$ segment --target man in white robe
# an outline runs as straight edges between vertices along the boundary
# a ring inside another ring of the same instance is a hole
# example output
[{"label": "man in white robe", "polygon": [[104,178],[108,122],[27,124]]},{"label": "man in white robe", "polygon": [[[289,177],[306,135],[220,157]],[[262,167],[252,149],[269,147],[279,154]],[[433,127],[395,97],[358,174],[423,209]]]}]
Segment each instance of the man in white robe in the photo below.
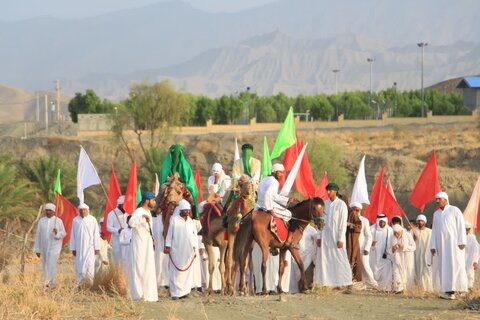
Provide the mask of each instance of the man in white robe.
[{"label": "man in white robe", "polygon": [[390,256],[391,254],[393,265],[393,291],[396,293],[401,293],[407,289],[409,275],[408,260],[407,255],[411,253],[415,250],[415,244],[412,237],[411,239],[408,231],[399,224],[394,224],[392,228],[394,233],[394,236],[390,238],[387,251]]},{"label": "man in white robe", "polygon": [[101,279],[107,275],[111,265],[112,255],[112,249],[108,241],[104,238],[104,234],[101,232],[102,228],[102,221],[99,227],[101,233],[100,240],[100,249],[98,255],[96,256],[95,269],[95,279]]},{"label": "man in white robe", "polygon": [[154,255],[156,272],[157,286],[158,288],[163,287],[169,287],[169,269],[168,271],[169,257],[164,252],[163,222],[161,214],[153,214],[152,219],[152,228],[153,236],[155,243],[155,257]]},{"label": "man in white robe", "polygon": [[42,259],[42,265],[44,276],[44,283],[45,287],[54,287],[56,278],[58,259],[61,252],[63,239],[66,235],[66,233],[62,220],[55,216],[54,215],[56,209],[55,205],[51,203],[47,203],[44,208],[45,210],[45,216],[40,219],[37,226],[35,242],[34,247],[34,251],[38,257]]},{"label": "man in white robe", "polygon": [[247,175],[251,180],[254,184],[256,186],[260,180],[261,174],[261,161],[253,157],[253,146],[247,143],[241,146],[242,151],[242,155],[240,159],[236,160],[234,163],[232,172],[234,177],[237,182],[242,175]]},{"label": "man in white robe", "polygon": [[126,228],[126,217],[125,212],[123,208],[123,204],[126,196],[120,196],[117,200],[117,207],[110,212],[107,217],[107,231],[111,233],[111,244],[114,262],[118,265],[123,266],[124,262],[122,261],[127,257],[123,257],[122,247],[119,240],[120,233]]},{"label": "man in white robe", "polygon": [[449,204],[448,200],[448,196],[445,192],[441,192],[436,195],[436,203],[439,208],[434,214],[430,248],[433,255],[438,255],[438,269],[440,282],[441,298],[446,299],[455,299],[454,292],[464,292],[468,291],[468,282],[465,265],[465,248],[467,241],[465,230],[465,224],[462,212],[456,207]]},{"label": "man in white robe", "polygon": [[346,287],[345,293],[351,293],[352,281],[352,272],[350,266],[346,249],[346,233],[348,214],[347,204],[336,195],[339,189],[337,183],[329,183],[326,188],[329,199],[325,202],[325,225],[323,230],[319,230],[317,234],[317,246],[320,248],[316,263],[316,282],[324,286],[331,287]]},{"label": "man in white robe", "polygon": [[478,265],[480,250],[479,244],[474,234],[471,233],[471,225],[469,222],[465,222],[466,227],[467,239],[467,244],[465,248],[466,265],[466,269],[468,280],[468,290],[472,290],[474,285],[475,279],[475,272],[478,268]]},{"label": "man in white robe", "polygon": [[170,283],[169,287],[171,296],[173,300],[184,298],[191,292],[193,281],[193,271],[192,267],[194,260],[198,258],[196,255],[196,246],[198,242],[192,219],[190,218],[191,212],[191,205],[186,200],[182,199],[175,210],[170,220],[170,224],[165,242],[165,254],[169,254],[170,263],[169,265]]},{"label": "man in white robe", "polygon": [[212,175],[208,178],[207,185],[209,195],[215,200],[219,200],[220,204],[224,204],[224,197],[226,193],[231,187],[231,180],[230,176],[226,175],[221,164],[219,163],[215,163],[212,167]]},{"label": "man in white robe", "polygon": [[100,238],[99,227],[96,219],[89,214],[89,207],[85,204],[80,204],[79,209],[79,215],[73,219],[70,243],[70,249],[75,257],[75,271],[78,284],[84,283],[90,286],[93,282],[95,266],[95,256],[98,255],[100,248]]},{"label": "man in white robe", "polygon": [[426,227],[427,219],[425,215],[421,214],[416,218],[417,228],[412,229],[414,240],[416,244],[416,249],[414,253],[415,267],[415,283],[422,291],[433,292],[432,279],[432,256],[430,251],[431,229]]},{"label": "man in white robe", "polygon": [[154,302],[158,301],[157,283],[154,256],[154,243],[151,224],[152,218],[151,211],[154,207],[156,203],[155,196],[152,192],[144,192],[142,196],[141,205],[134,211],[128,225],[132,228],[132,237],[130,247],[131,271],[128,276],[128,282],[131,299],[136,300],[142,299],[149,302]]},{"label": "man in white robe", "polygon": [[[359,238],[360,246],[360,250],[362,265],[362,281],[364,285],[364,288],[373,289],[378,289],[378,284],[374,277],[373,271],[370,266],[370,254],[372,243],[372,235],[369,220],[361,215],[360,214],[359,218],[362,224],[362,227]],[[356,202],[349,205],[353,209],[357,208],[362,211],[363,207],[361,203]]]},{"label": "man in white robe", "polygon": [[200,258],[200,249],[206,249],[202,241],[202,236],[198,234],[201,231],[202,227],[201,223],[199,219],[192,219],[193,231],[196,236],[196,241],[194,245],[195,249],[195,254],[197,258],[193,260],[192,271],[193,277],[192,284],[192,288],[200,292],[202,291],[201,263]]},{"label": "man in white robe", "polygon": [[376,224],[371,226],[372,239],[372,244],[370,254],[370,266],[373,272],[375,280],[377,281],[379,289],[385,291],[391,291],[392,287],[393,274],[392,268],[393,268],[391,259],[387,252],[388,241],[393,237],[393,231],[391,227],[387,225],[388,220],[385,215],[379,215],[376,220]]},{"label": "man in white robe", "polygon": [[404,245],[402,249],[401,248],[403,265],[402,270],[405,283],[405,289],[412,289],[415,284],[415,273],[414,258],[414,254],[416,247],[412,232],[412,228],[408,229],[403,227],[403,222],[401,216],[394,216],[392,219],[392,229],[395,224],[399,224],[402,227],[404,232],[402,234],[401,241]]}]

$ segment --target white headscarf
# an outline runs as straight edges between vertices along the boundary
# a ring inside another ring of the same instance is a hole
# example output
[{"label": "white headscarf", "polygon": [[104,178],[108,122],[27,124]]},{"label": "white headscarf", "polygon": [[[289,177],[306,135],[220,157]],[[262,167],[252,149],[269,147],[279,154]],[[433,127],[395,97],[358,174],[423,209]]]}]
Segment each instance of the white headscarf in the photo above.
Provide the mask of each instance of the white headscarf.
[{"label": "white headscarf", "polygon": [[436,194],[435,198],[437,199],[442,198],[448,201],[446,202],[449,202],[449,200],[448,196],[446,192],[440,192]]},{"label": "white headscarf", "polygon": [[[376,229],[379,231],[381,231],[385,229],[388,224],[388,219],[386,215],[378,215],[376,221]],[[379,224],[380,221],[385,221],[386,224],[384,228],[381,228]]]},{"label": "white headscarf", "polygon": [[78,208],[79,209],[85,209],[89,210],[89,206],[87,204],[83,203],[79,205]]},{"label": "white headscarf", "polygon": [[272,168],[272,172],[280,171],[284,172],[282,171],[285,171],[285,169],[283,165],[284,164],[276,163],[274,164],[273,164]]},{"label": "white headscarf", "polygon": [[181,200],[180,200],[172,215],[172,217],[181,215],[180,214],[181,209],[182,210],[186,210],[191,209],[191,205],[190,204],[187,200],[183,199]]},{"label": "white headscarf", "polygon": [[425,215],[421,214],[419,215],[418,215],[416,220],[419,221],[424,221],[426,224],[427,220],[427,219]]},{"label": "white headscarf", "polygon": [[393,231],[395,232],[399,232],[403,231],[403,227],[399,224],[396,224],[392,226]]},{"label": "white headscarf", "polygon": [[117,199],[117,205],[119,205],[124,204],[125,198],[125,196],[123,195],[121,196]]},{"label": "white headscarf", "polygon": [[354,202],[350,204],[350,208],[357,208],[362,209],[363,207],[361,203],[359,202]]},{"label": "white headscarf", "polygon": [[56,206],[52,203],[47,203],[44,208],[46,210],[50,210],[54,211],[56,210]]}]

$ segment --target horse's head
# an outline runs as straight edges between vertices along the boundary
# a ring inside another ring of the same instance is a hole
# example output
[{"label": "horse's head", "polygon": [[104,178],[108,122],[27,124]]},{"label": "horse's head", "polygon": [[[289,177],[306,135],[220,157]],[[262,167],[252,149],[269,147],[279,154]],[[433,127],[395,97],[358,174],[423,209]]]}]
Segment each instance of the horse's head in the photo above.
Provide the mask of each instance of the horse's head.
[{"label": "horse's head", "polygon": [[310,208],[311,212],[311,216],[314,222],[319,230],[323,230],[325,224],[324,219],[324,209],[325,205],[323,199],[319,198],[320,197],[316,197],[312,199],[311,200]]}]

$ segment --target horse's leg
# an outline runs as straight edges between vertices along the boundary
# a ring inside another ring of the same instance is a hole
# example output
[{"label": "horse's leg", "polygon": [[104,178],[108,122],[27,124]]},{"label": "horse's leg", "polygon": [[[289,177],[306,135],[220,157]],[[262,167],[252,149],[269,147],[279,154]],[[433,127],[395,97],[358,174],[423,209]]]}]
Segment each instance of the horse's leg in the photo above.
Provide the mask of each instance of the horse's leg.
[{"label": "horse's leg", "polygon": [[286,253],[286,249],[282,249],[280,250],[279,261],[279,277],[277,287],[277,291],[279,294],[283,293],[282,286],[282,279],[284,272],[285,268],[285,264],[284,262]]},{"label": "horse's leg", "polygon": [[305,271],[303,262],[301,258],[299,250],[295,249],[290,249],[291,254],[298,266],[300,271],[301,277],[300,281],[301,285],[300,289],[299,287],[300,292],[304,292],[308,289],[306,281]]},{"label": "horse's leg", "polygon": [[267,294],[266,283],[266,273],[267,265],[269,254],[269,242],[265,239],[268,238],[263,235],[262,239],[263,241],[258,242],[258,245],[259,243],[262,254],[262,262],[261,266],[262,278],[262,294],[266,295]]},{"label": "horse's leg", "polygon": [[224,241],[221,241],[220,244],[220,265],[219,265],[221,277],[221,295],[224,295],[225,293],[226,283],[225,278],[225,259],[227,247],[228,244]]},{"label": "horse's leg", "polygon": [[249,291],[250,295],[255,295],[254,282],[254,271],[252,253],[252,249],[250,249],[249,252],[248,259],[249,259],[248,263],[249,269]]},{"label": "horse's leg", "polygon": [[208,295],[212,293],[213,291],[212,285],[213,275],[215,263],[214,259],[213,248],[212,244],[204,242],[205,244],[205,249],[207,253],[208,257],[208,264],[209,278],[209,282],[207,292],[206,292]]}]

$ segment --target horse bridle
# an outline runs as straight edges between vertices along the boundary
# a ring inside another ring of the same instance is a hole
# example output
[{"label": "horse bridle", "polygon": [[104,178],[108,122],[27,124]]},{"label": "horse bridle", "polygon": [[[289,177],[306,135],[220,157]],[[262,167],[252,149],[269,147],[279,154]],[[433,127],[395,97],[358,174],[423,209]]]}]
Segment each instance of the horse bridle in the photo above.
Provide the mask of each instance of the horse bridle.
[{"label": "horse bridle", "polygon": [[324,217],[323,217],[316,215],[313,214],[313,211],[317,211],[312,208],[313,206],[313,199],[310,199],[309,202],[309,213],[311,220],[309,221],[302,219],[294,217],[291,217],[292,220],[300,221],[302,222],[309,223],[313,220],[316,225],[318,225],[323,219],[324,221]]}]

